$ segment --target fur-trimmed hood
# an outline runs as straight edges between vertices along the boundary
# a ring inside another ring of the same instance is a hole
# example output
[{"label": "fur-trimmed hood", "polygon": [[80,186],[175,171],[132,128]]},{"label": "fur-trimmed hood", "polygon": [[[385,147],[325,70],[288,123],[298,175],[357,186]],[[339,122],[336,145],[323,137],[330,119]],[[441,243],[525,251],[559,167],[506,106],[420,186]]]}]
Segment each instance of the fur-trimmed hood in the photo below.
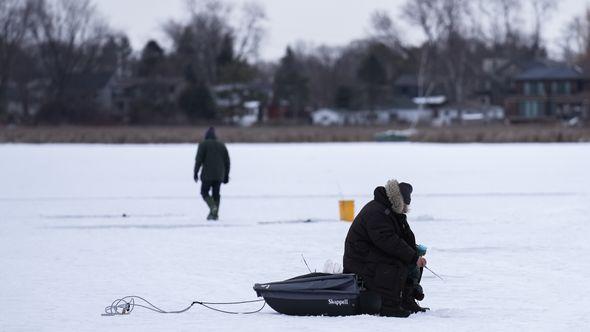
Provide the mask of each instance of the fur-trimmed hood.
[{"label": "fur-trimmed hood", "polygon": [[408,207],[404,202],[402,194],[399,187],[399,182],[394,179],[388,181],[384,187],[388,198],[392,206],[393,211],[399,214],[403,214],[408,212]]}]

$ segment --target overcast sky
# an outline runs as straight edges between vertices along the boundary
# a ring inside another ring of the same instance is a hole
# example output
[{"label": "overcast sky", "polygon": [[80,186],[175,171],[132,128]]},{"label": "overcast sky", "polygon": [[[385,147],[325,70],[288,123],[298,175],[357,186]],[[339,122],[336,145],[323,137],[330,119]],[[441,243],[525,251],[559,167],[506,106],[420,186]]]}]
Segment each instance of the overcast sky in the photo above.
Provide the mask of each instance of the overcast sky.
[{"label": "overcast sky", "polygon": [[[315,44],[344,45],[352,40],[366,35],[369,27],[369,16],[375,9],[383,9],[389,11],[394,19],[399,19],[399,8],[406,0],[257,0],[265,8],[268,16],[267,27],[267,36],[261,50],[261,58],[268,60],[275,60],[283,54],[286,46],[302,40]],[[141,49],[147,40],[155,39],[166,45],[166,40],[161,31],[162,24],[171,19],[182,19],[186,17],[184,0],[94,0],[100,11],[115,28],[123,30],[129,35],[136,50]],[[590,4],[590,0],[556,0],[560,5],[545,31],[545,37],[554,53],[557,49],[556,44],[564,26],[573,16],[581,13]],[[420,34],[410,27],[400,24],[407,40],[416,41],[420,40]],[[247,0],[226,0],[238,6]]]}]

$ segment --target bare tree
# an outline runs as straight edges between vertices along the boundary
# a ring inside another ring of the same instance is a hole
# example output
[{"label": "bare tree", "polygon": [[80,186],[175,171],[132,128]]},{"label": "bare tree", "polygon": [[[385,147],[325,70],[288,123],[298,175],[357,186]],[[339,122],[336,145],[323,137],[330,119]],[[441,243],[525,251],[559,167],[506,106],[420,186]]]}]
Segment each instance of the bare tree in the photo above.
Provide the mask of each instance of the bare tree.
[{"label": "bare tree", "polygon": [[480,0],[479,5],[479,9],[486,19],[487,27],[483,33],[484,36],[491,41],[492,45],[513,44],[519,39],[522,34],[521,26],[522,20],[523,0],[497,0],[493,1],[485,0]]},{"label": "bare tree", "polygon": [[406,20],[420,27],[426,38],[422,51],[418,75],[418,81],[422,95],[428,95],[432,88],[434,82],[439,82],[445,85],[451,98],[457,102],[462,102],[466,95],[466,90],[468,83],[466,74],[469,67],[470,40],[472,32],[478,30],[477,22],[472,19],[474,13],[473,2],[466,0],[408,0],[403,8]]},{"label": "bare tree", "polygon": [[99,15],[91,0],[33,0],[35,7],[34,23],[32,33],[37,45],[39,58],[46,72],[52,82],[54,97],[58,99],[62,97],[73,73],[91,70],[100,52],[101,44],[108,34],[108,28]]},{"label": "bare tree", "polygon": [[325,46],[310,48],[305,50],[301,47],[294,50],[298,58],[305,75],[309,81],[309,101],[313,107],[317,108],[322,107],[328,107],[332,105],[334,99],[334,95],[336,91],[336,84],[340,83],[336,77],[335,68],[335,64],[340,55],[340,50],[336,48]]},{"label": "bare tree", "polygon": [[590,69],[590,8],[587,8],[583,14],[573,17],[569,23],[568,23],[563,32],[563,44],[561,45],[563,49],[563,56],[568,62],[581,65],[586,69]]},{"label": "bare tree", "polygon": [[426,41],[420,50],[420,58],[418,68],[417,77],[419,92],[419,96],[428,96],[434,86],[433,72],[430,60],[431,55],[435,50],[436,46],[436,42],[439,38],[439,25],[437,20],[433,13],[434,1],[428,0],[421,0],[417,1],[407,1],[403,8],[403,13],[406,20],[420,27],[426,38]]},{"label": "bare tree", "polygon": [[265,30],[264,23],[267,19],[265,9],[258,2],[248,2],[243,4],[242,9],[242,16],[240,20],[240,25],[234,28],[237,44],[236,57],[239,61],[254,60],[258,57],[258,53],[262,42],[266,32]]},{"label": "bare tree", "polygon": [[469,66],[468,61],[470,43],[469,39],[470,37],[468,32],[470,27],[466,25],[467,19],[473,15],[471,4],[468,0],[447,0],[443,2],[441,10],[444,32],[444,36],[446,40],[443,57],[446,67],[449,80],[446,82],[453,94],[454,100],[460,103],[464,101],[466,94],[466,72]]},{"label": "bare tree", "polygon": [[435,10],[437,4],[436,0],[418,0],[414,1],[408,0],[402,9],[405,19],[410,23],[419,27],[422,31],[426,38],[424,45],[420,48],[420,57],[417,76],[419,91],[419,96],[429,96],[433,89],[435,82],[433,64],[431,59],[436,51],[438,39],[440,40],[442,32],[440,20],[437,16]]},{"label": "bare tree", "polygon": [[542,41],[543,27],[551,17],[552,12],[556,9],[558,5],[556,1],[552,0],[529,0],[533,11],[534,17],[533,16],[534,22],[532,34],[532,43],[531,47],[534,55],[538,54],[542,47]]},{"label": "bare tree", "polygon": [[187,4],[190,14],[189,22],[185,23],[184,22],[172,21],[167,24],[164,29],[169,38],[173,41],[176,56],[180,58],[180,65],[195,71],[194,75],[201,81],[206,83],[215,82],[217,77],[217,58],[221,51],[224,44],[224,39],[228,38],[232,39],[231,30],[227,23],[230,11],[230,8],[220,1],[216,0],[206,0],[204,1],[188,1]]},{"label": "bare tree", "polygon": [[23,47],[24,40],[26,36],[30,22],[31,14],[31,5],[28,1],[16,0],[2,0],[0,3],[0,110],[2,107],[4,98],[3,98],[11,73],[16,55]]},{"label": "bare tree", "polygon": [[170,21],[164,28],[167,35],[173,41],[176,55],[181,58],[182,66],[190,66],[200,80],[208,84],[215,83],[218,77],[220,65],[232,62],[244,62],[256,58],[265,31],[263,25],[266,15],[262,7],[255,3],[247,3],[242,7],[241,18],[236,20],[240,24],[232,25],[232,7],[222,0],[190,0],[186,2],[190,13],[189,22]]},{"label": "bare tree", "polygon": [[400,28],[398,26],[387,12],[382,10],[376,10],[371,14],[370,23],[372,28],[373,38],[387,46],[392,50],[396,50],[402,53],[404,48],[404,42],[401,36]]}]

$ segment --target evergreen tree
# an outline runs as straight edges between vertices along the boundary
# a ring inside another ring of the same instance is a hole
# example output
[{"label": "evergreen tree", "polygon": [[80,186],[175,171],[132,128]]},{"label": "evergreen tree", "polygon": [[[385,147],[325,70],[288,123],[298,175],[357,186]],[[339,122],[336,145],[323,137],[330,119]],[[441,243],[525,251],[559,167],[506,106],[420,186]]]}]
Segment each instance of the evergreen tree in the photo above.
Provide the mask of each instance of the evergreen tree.
[{"label": "evergreen tree", "polygon": [[235,60],[234,51],[234,40],[231,34],[227,33],[223,38],[221,48],[218,55],[216,60],[218,66],[221,67],[231,64]]},{"label": "evergreen tree", "polygon": [[181,95],[179,101],[179,106],[191,120],[208,120],[215,119],[216,113],[215,103],[209,87],[204,84],[191,84]]},{"label": "evergreen tree", "polygon": [[354,95],[353,89],[349,86],[339,85],[336,91],[334,103],[337,109],[345,109],[349,110],[352,108],[353,98],[353,93]]},{"label": "evergreen tree", "polygon": [[124,75],[128,74],[127,72],[130,58],[132,53],[132,49],[128,38],[124,35],[119,36],[113,35],[108,37],[107,41],[101,48],[100,54],[98,58],[97,69],[101,71],[117,71],[118,74]]},{"label": "evergreen tree", "polygon": [[156,41],[150,40],[146,45],[143,50],[141,56],[139,64],[138,72],[138,76],[143,77],[148,77],[153,76],[157,74],[164,60],[165,55],[164,51]]},{"label": "evergreen tree", "polygon": [[307,103],[309,93],[308,88],[308,80],[304,75],[294,53],[290,47],[288,47],[285,55],[280,61],[279,67],[276,71],[274,78],[274,84],[273,88],[275,98],[279,101],[287,101],[290,115],[295,118],[300,118],[303,111]]},{"label": "evergreen tree", "polygon": [[380,94],[381,87],[386,83],[387,79],[384,66],[374,53],[370,52],[363,60],[361,63],[357,73],[358,78],[362,81],[365,87],[368,105],[370,110],[374,110],[375,106]]},{"label": "evergreen tree", "polygon": [[185,66],[183,75],[185,80],[190,84],[196,84],[198,81],[198,79],[193,67],[192,64],[189,64]]}]

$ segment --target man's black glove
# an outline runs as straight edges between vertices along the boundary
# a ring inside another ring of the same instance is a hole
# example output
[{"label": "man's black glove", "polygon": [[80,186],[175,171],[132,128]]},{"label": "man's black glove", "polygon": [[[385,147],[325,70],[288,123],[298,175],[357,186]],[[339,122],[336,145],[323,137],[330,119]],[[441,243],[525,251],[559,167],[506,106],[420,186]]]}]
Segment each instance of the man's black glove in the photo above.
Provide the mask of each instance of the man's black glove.
[{"label": "man's black glove", "polygon": [[227,184],[229,181],[229,176],[226,175],[223,181],[223,184]]},{"label": "man's black glove", "polygon": [[198,183],[199,177],[198,179],[198,175],[196,172],[194,175],[194,179],[195,183]]}]

